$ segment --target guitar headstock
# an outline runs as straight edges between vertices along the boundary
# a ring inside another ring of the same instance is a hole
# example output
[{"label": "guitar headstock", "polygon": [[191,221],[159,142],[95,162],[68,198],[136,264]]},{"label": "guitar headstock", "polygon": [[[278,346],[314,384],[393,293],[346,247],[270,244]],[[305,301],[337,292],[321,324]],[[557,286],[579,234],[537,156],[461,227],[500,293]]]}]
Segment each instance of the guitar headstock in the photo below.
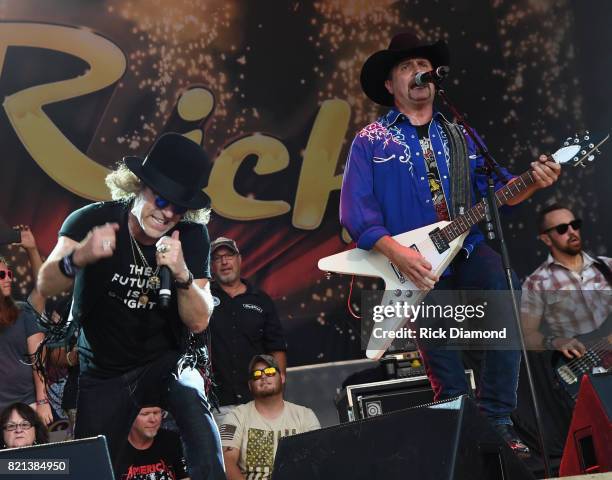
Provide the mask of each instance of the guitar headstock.
[{"label": "guitar headstock", "polygon": [[552,156],[555,161],[560,164],[569,164],[575,167],[577,166],[586,167],[588,163],[593,161],[596,155],[601,153],[599,147],[610,138],[610,134],[602,135],[591,134],[588,130],[581,135],[575,134],[575,137],[568,137],[561,148],[555,152]]}]

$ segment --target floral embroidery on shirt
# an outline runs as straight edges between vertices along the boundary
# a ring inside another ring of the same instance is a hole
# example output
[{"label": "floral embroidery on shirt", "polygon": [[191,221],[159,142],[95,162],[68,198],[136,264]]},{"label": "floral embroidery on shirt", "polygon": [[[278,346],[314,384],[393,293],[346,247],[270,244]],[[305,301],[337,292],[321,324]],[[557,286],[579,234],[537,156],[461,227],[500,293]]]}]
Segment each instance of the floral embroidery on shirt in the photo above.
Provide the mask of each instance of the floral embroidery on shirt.
[{"label": "floral embroidery on shirt", "polygon": [[379,120],[364,127],[358,134],[359,137],[366,137],[372,144],[376,141],[382,141],[383,145],[383,149],[388,148],[390,141],[403,148],[403,154],[398,157],[394,154],[387,157],[373,157],[374,162],[381,163],[397,158],[400,162],[408,164],[409,172],[413,175],[413,164],[411,158],[410,148],[406,141],[401,129],[396,126],[387,127]]}]

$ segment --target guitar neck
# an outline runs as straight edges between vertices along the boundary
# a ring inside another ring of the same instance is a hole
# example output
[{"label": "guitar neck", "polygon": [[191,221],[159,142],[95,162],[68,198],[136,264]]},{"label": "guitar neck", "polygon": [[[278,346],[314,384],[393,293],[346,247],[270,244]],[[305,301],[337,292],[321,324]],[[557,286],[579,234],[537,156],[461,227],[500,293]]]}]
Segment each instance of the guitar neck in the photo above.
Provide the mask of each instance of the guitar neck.
[{"label": "guitar neck", "polygon": [[[466,232],[474,225],[478,223],[486,217],[486,204],[484,198],[465,213],[454,220],[445,227],[441,229],[441,233],[448,244]],[[496,202],[496,206],[500,207],[529,188],[535,181],[530,171],[527,171],[500,189],[495,194]]]},{"label": "guitar neck", "polygon": [[[587,131],[581,139],[577,134],[574,138],[568,137],[563,146],[552,155],[552,159],[559,164],[570,164],[574,166],[586,167],[585,162],[591,162],[599,152],[598,148],[611,137],[609,133],[604,137],[593,136]],[[486,202],[482,200],[466,212],[432,235],[432,239],[441,252],[451,242],[466,232],[473,226],[485,218],[486,214]],[[527,189],[535,182],[531,171],[527,171],[500,189],[495,193],[496,207],[502,206]]]}]

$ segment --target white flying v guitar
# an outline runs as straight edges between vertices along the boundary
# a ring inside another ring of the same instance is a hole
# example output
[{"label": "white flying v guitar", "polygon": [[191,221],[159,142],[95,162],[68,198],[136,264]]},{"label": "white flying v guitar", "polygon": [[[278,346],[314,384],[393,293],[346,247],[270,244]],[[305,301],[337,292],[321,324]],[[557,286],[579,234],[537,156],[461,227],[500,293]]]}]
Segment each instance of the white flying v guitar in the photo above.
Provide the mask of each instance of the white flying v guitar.
[{"label": "white flying v guitar", "polygon": [[[385,285],[382,305],[392,305],[399,301],[411,305],[416,305],[424,299],[429,290],[420,290],[386,257],[378,251],[355,248],[319,260],[318,266],[321,271],[351,275],[383,278]],[[441,275],[460,250],[471,227],[485,218],[485,204],[484,199],[453,221],[442,221],[417,229],[394,236],[395,240],[405,246],[413,248],[421,253],[432,265],[432,272],[436,275]],[[594,139],[588,132],[581,138],[577,136],[566,140],[563,146],[551,156],[559,164],[567,164],[584,167],[595,158],[595,153],[600,153],[598,149],[611,135]],[[535,182],[529,170],[497,191],[496,196],[497,206],[501,206]],[[394,341],[391,337],[377,338],[371,335],[368,344],[366,352],[368,358],[379,359]],[[387,332],[399,330],[409,321],[410,317],[387,318],[376,325]]]}]

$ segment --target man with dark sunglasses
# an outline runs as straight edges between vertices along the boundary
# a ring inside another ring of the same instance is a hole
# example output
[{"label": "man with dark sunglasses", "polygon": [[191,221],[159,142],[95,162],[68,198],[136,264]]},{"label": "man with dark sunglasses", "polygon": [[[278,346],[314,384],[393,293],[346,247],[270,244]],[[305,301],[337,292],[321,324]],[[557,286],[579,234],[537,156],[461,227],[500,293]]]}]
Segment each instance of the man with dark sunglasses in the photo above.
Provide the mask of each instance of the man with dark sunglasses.
[{"label": "man with dark sunglasses", "polygon": [[285,382],[285,375],[276,359],[271,355],[255,355],[251,360],[248,369],[249,378],[248,386],[253,396],[253,401],[235,408],[226,415],[220,428],[224,457],[228,480],[258,479],[263,480],[270,479],[277,446],[281,437],[306,432],[320,428],[320,423],[311,409],[285,401],[283,397],[283,389]]},{"label": "man with dark sunglasses", "polygon": [[571,210],[559,204],[554,204],[542,210],[539,216],[539,238],[549,249],[550,253],[548,257],[523,283],[522,309],[522,320],[528,346],[534,349],[559,350],[566,358],[581,357],[586,351],[585,345],[574,337],[597,330],[612,312],[612,296],[608,294],[601,294],[597,291],[612,289],[609,278],[612,265],[612,259],[605,257],[594,258],[583,251],[581,233],[582,221],[576,218]]},{"label": "man with dark sunglasses", "polygon": [[[125,157],[122,164],[107,176],[106,181],[114,201],[88,205],[72,213],[61,227],[57,244],[42,268],[38,280],[39,290],[48,297],[75,286],[71,316],[80,324],[79,349],[80,374],[75,437],[81,438],[104,434],[107,438],[112,459],[117,463],[134,419],[143,405],[160,405],[172,414],[180,430],[191,479],[225,479],[218,429],[213,420],[204,387],[205,381],[198,368],[202,364],[189,359],[206,357],[193,355],[191,338],[207,328],[213,305],[209,282],[209,239],[206,227],[210,212],[210,199],[202,190],[206,185],[212,164],[200,145],[177,133],[165,133],[156,141],[145,157]],[[167,269],[171,280],[169,305],[163,309],[160,300],[163,269]]]}]

